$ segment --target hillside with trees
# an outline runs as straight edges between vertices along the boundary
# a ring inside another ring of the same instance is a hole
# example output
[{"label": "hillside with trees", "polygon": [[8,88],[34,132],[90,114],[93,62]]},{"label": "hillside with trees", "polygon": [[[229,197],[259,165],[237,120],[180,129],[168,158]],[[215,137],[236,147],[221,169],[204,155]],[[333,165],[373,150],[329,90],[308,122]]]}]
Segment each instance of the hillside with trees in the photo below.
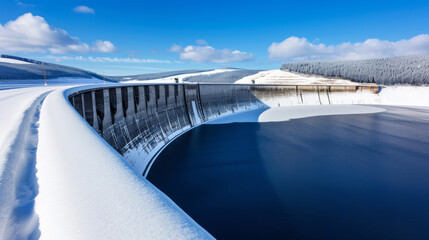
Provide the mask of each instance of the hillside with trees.
[{"label": "hillside with trees", "polygon": [[281,67],[282,70],[305,74],[318,75],[331,78],[341,78],[363,83],[374,83],[386,85],[406,84],[419,85],[429,84],[429,56],[406,56],[402,57],[398,57],[375,59],[349,61],[321,62],[308,62],[284,63]]}]

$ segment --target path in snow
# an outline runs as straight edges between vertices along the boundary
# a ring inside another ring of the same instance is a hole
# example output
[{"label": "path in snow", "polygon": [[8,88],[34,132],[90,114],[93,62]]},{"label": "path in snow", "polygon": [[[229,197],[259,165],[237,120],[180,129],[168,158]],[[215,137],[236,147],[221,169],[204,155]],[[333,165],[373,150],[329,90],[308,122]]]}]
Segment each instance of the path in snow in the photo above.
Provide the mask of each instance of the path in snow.
[{"label": "path in snow", "polygon": [[34,211],[35,198],[38,193],[38,188],[36,174],[36,154],[38,138],[38,122],[40,113],[40,109],[44,99],[52,90],[52,88],[44,87],[45,88],[27,89],[18,89],[1,91],[0,100],[0,104],[2,112],[1,122],[2,122],[0,138],[2,145],[0,153],[0,239],[37,239],[40,234],[38,227],[38,218]]}]

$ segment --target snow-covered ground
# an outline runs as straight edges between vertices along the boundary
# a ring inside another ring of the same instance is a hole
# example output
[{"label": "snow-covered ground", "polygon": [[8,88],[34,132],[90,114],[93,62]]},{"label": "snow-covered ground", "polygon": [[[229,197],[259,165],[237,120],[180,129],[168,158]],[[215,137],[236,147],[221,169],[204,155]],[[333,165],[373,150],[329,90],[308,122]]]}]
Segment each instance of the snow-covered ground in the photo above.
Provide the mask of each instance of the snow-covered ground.
[{"label": "snow-covered ground", "polygon": [[331,79],[323,77],[317,76],[309,76],[301,75],[285,71],[279,70],[269,70],[267,71],[263,71],[256,74],[245,77],[235,82],[239,84],[253,84],[253,80],[255,84],[280,84],[303,85],[359,85],[359,83],[353,82],[349,80],[341,79]]},{"label": "snow-covered ground", "polygon": [[175,79],[177,78],[180,84],[181,83],[182,83],[185,78],[193,76],[208,75],[226,72],[235,71],[237,70],[235,69],[217,69],[209,71],[193,73],[183,74],[172,76],[164,78],[149,80],[142,80],[144,81],[138,80],[129,80],[125,82],[128,83],[175,83]]},{"label": "snow-covered ground", "polygon": [[38,221],[37,217],[34,213],[34,199],[38,193],[35,172],[37,141],[37,129],[39,112],[40,106],[47,94],[56,88],[52,87],[38,87],[6,90],[0,91],[0,157],[0,239],[26,239],[32,236],[38,235]]}]

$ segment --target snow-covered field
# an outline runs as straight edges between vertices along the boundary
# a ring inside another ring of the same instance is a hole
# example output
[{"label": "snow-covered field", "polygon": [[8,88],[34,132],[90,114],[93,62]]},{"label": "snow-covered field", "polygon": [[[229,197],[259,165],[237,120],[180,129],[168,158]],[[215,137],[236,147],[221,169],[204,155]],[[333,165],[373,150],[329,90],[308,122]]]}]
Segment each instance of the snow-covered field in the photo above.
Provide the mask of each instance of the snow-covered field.
[{"label": "snow-covered field", "polygon": [[[71,80],[65,84],[63,80],[48,80],[48,86],[44,86],[42,81],[24,81],[0,82],[0,239],[26,239],[37,238],[40,233],[42,239],[178,239],[211,238],[210,234],[203,229],[166,196],[133,170],[124,159],[109,146],[98,135],[77,113],[67,101],[66,95],[72,85],[103,84],[103,81],[91,79]],[[373,106],[339,105],[337,106],[301,106],[260,109],[229,116],[211,123],[221,123],[248,120],[256,121],[280,121],[295,118],[335,114],[353,114],[372,113],[383,111],[383,106]],[[396,86],[383,88],[379,95],[377,104],[396,105],[429,106],[429,87]],[[287,84],[353,84],[344,80],[333,80],[311,77],[295,76],[279,70],[273,70],[259,73],[240,80],[244,84],[254,79],[256,83]],[[186,74],[165,79],[159,82],[174,81],[175,77],[182,79],[193,74]],[[211,70],[210,74],[234,70],[228,69]]]}]

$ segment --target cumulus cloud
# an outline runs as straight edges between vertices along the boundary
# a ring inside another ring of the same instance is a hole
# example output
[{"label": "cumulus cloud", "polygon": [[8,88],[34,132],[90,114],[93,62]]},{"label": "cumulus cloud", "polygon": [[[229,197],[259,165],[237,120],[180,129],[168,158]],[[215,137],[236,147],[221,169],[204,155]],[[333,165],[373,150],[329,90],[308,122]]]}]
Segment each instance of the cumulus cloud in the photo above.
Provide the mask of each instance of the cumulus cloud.
[{"label": "cumulus cloud", "polygon": [[111,63],[171,63],[171,61],[167,60],[148,59],[134,58],[121,58],[113,57],[115,58],[107,57],[96,57],[88,56],[90,57],[76,56],[56,56],[50,55],[45,57],[48,59],[51,59],[58,62],[66,60],[77,61],[103,62],[102,63],[106,62]]},{"label": "cumulus cloud", "polygon": [[82,6],[78,6],[73,9],[74,12],[88,14],[95,14],[95,13],[94,9],[90,8],[87,6],[80,5]]},{"label": "cumulus cloud", "polygon": [[254,59],[254,55],[251,53],[244,52],[236,50],[224,49],[216,49],[210,46],[193,46],[191,45],[184,48],[180,46],[175,44],[169,50],[173,52],[178,52],[180,59],[185,60],[189,60],[197,62],[209,62],[218,63],[237,62],[248,61]]},{"label": "cumulus cloud", "polygon": [[92,47],[85,43],[82,43],[77,37],[71,36],[64,30],[49,25],[43,17],[38,16],[34,16],[30,13],[26,13],[15,20],[7,22],[4,26],[0,24],[0,50],[8,52],[44,52],[48,51],[54,54],[75,53],[98,52],[111,52],[116,49],[112,43],[108,41],[96,41]]},{"label": "cumulus cloud", "polygon": [[104,52],[102,53],[112,52],[116,50],[116,47],[109,41],[107,41],[97,40],[94,44],[92,48],[93,51],[96,52]]},{"label": "cumulus cloud", "polygon": [[274,42],[268,49],[270,59],[275,60],[353,60],[399,56],[414,55],[429,55],[429,34],[422,34],[411,38],[397,41],[390,41],[375,39],[368,39],[363,42],[357,42],[355,43],[347,42],[336,45],[326,45],[322,43],[315,44],[310,42],[305,38],[300,38],[293,36],[288,38],[282,42],[278,43]]}]

